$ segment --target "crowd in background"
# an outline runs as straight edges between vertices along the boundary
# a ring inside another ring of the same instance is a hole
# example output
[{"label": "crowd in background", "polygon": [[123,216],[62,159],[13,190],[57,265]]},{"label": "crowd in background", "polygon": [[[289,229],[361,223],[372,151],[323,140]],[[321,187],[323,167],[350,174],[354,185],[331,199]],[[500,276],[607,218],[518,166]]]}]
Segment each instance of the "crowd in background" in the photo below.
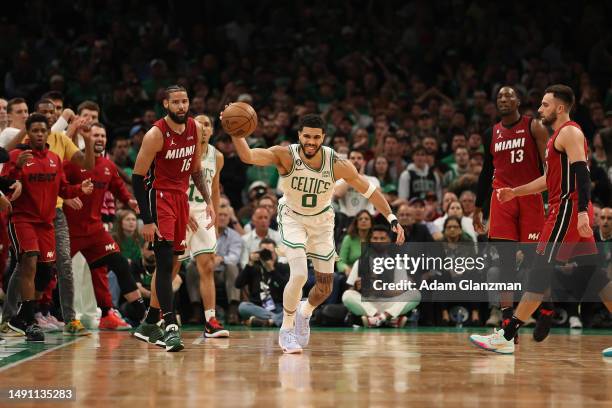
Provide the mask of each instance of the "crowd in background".
[{"label": "crowd in background", "polygon": [[[297,142],[297,118],[306,113],[319,113],[328,123],[325,143],[377,182],[406,230],[409,241],[480,241],[472,225],[476,186],[483,162],[483,140],[491,126],[499,120],[494,99],[501,86],[512,86],[520,96],[522,114],[535,116],[545,87],[556,82],[572,86],[578,99],[572,116],[581,126],[588,140],[596,230],[600,241],[612,241],[612,35],[606,24],[611,5],[606,2],[538,4],[504,4],[482,1],[399,2],[348,1],[331,4],[263,1],[246,8],[235,2],[204,1],[189,7],[111,0],[78,4],[61,0],[50,6],[41,1],[15,6],[29,9],[6,18],[1,25],[0,72],[4,72],[0,104],[0,129],[22,127],[28,112],[14,110],[7,102],[22,97],[31,113],[43,93],[62,104],[61,110],[72,107],[71,123],[83,115],[83,101],[108,128],[107,155],[114,161],[127,184],[143,137],[154,121],[163,116],[163,88],[175,82],[189,90],[192,115],[206,114],[215,119],[227,103],[240,100],[254,105],[260,124],[247,141],[254,148]],[[274,167],[247,166],[238,159],[230,139],[218,125],[211,141],[226,158],[220,178],[224,198],[219,209],[219,256],[225,260],[216,267],[218,302],[229,323],[244,322],[251,325],[279,325],[283,286],[290,272],[274,249],[280,242],[276,217],[278,173]],[[345,291],[358,289],[350,276],[361,249],[381,220],[371,207],[340,185],[336,200],[337,272],[330,304],[342,305]],[[147,297],[155,258],[139,237],[137,215],[109,197],[104,216],[124,254],[130,259],[143,296]],[[496,305],[491,303],[463,305],[467,315],[463,319],[449,305],[424,301],[409,317],[423,324],[485,324]],[[187,262],[174,284],[180,300],[177,305],[184,322],[202,322],[196,270]],[[574,316],[587,325],[605,325],[608,321],[597,306],[566,305],[564,325]],[[363,325],[381,326],[385,313],[364,311]],[[269,289],[275,305],[265,308],[259,291]],[[269,249],[273,257],[259,260],[260,249]],[[335,319],[332,307],[328,316],[320,316],[322,321]],[[351,324],[348,319],[336,319],[337,324]],[[79,145],[78,129],[73,138]]]}]

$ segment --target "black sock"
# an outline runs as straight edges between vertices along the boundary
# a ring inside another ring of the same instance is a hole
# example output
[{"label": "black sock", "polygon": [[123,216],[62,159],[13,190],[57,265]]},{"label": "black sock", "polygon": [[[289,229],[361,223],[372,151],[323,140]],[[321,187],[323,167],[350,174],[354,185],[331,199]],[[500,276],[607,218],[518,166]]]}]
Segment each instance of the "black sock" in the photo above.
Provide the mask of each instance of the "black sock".
[{"label": "black sock", "polygon": [[38,311],[41,312],[42,315],[45,316],[49,313],[50,305],[46,303],[39,303],[38,306]]},{"label": "black sock", "polygon": [[504,320],[504,321],[508,319],[508,320],[512,318],[513,314],[513,308],[511,305],[510,307],[506,307],[502,308],[501,313],[502,311],[502,320]]},{"label": "black sock", "polygon": [[138,322],[142,321],[145,315],[146,311],[144,302],[142,298],[138,298],[138,299],[127,304],[125,309],[127,317],[132,320]]},{"label": "black sock", "polygon": [[517,316],[512,316],[509,323],[508,324],[504,329],[504,338],[509,341],[513,339],[518,332],[519,328],[525,323],[516,317]]},{"label": "black sock", "polygon": [[34,323],[35,319],[34,315],[35,313],[35,309],[37,302],[36,300],[26,300],[21,302],[21,306],[19,310],[18,315],[25,323],[30,324]]},{"label": "black sock", "polygon": [[550,311],[554,310],[554,304],[550,301],[543,301],[540,307],[541,311],[542,309]]},{"label": "black sock", "polygon": [[100,315],[103,317],[107,317],[110,309],[110,307],[101,307],[102,314]]},{"label": "black sock", "polygon": [[150,307],[147,313],[146,317],[145,322],[151,324],[156,324],[160,319],[160,309],[152,307]]},{"label": "black sock", "polygon": [[173,324],[177,324],[176,319],[174,312],[166,312],[168,313],[164,313],[162,317],[165,323],[166,327],[169,325]]}]

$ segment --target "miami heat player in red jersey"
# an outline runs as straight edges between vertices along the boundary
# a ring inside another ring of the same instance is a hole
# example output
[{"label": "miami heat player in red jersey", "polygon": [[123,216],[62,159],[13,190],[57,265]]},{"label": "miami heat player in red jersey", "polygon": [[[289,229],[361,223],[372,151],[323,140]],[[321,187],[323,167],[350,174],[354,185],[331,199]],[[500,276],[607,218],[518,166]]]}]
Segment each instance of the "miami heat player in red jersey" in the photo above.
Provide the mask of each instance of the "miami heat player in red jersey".
[{"label": "miami heat player in red jersey", "polygon": [[[146,318],[133,335],[139,339],[165,347],[167,351],[179,351],[184,348],[174,315],[172,281],[178,269],[178,255],[184,251],[187,225],[189,221],[189,210],[187,192],[190,176],[207,204],[206,210],[211,221],[207,228],[214,226],[214,213],[209,194],[200,167],[201,143],[204,133],[201,125],[187,116],[189,109],[189,100],[186,90],[178,85],[167,88],[163,103],[168,115],[155,123],[145,136],[135,164],[133,175],[133,187],[144,224],[142,234],[145,239],[153,244],[157,268],[153,278],[156,284],[152,285],[151,306]],[[165,326],[165,333],[157,323],[161,309]],[[147,187],[143,178],[148,172]]]},{"label": "miami heat player in red jersey", "polygon": [[[598,266],[594,256],[596,252],[592,228],[592,210],[590,202],[590,180],[587,162],[585,138],[579,126],[570,120],[569,115],[575,99],[572,89],[564,85],[553,85],[546,89],[539,112],[544,125],[551,126],[555,131],[547,146],[546,174],[529,183],[515,188],[502,188],[498,190],[499,198],[502,203],[515,198],[548,190],[550,209],[546,222],[541,234],[534,266],[529,272],[525,292],[510,322],[502,329],[488,336],[473,335],[469,338],[475,345],[488,350],[508,354],[514,352],[513,339],[521,326],[537,308],[542,300],[545,292],[549,291],[555,261],[574,260],[577,264],[577,275],[587,275],[585,280],[602,298],[608,309],[612,312],[612,284]],[[548,330],[541,332],[535,330],[533,340],[542,341],[548,334]]]},{"label": "miami heat player in red jersey", "polygon": [[507,187],[513,188],[531,182],[542,175],[540,163],[544,161],[544,152],[548,135],[546,130],[539,121],[520,114],[518,110],[520,103],[514,89],[510,87],[501,87],[497,97],[497,108],[503,120],[493,126],[489,137],[485,137],[485,162],[479,179],[476,205],[478,209],[474,217],[475,230],[480,233],[484,232],[481,209],[485,201],[490,199],[489,239],[526,242],[538,240],[539,234],[544,221],[544,208],[541,193],[516,198],[507,203],[501,204],[492,190]]}]

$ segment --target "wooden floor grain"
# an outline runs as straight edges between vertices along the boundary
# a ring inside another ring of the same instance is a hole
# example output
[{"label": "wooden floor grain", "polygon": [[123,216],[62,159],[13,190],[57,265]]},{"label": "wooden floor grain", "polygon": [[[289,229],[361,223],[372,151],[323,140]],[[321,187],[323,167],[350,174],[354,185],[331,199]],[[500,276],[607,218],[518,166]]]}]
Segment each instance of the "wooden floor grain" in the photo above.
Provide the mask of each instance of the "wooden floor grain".
[{"label": "wooden floor grain", "polygon": [[[178,353],[167,353],[161,349],[135,340],[126,333],[99,333],[0,372],[0,387],[76,387],[77,401],[69,403],[28,404],[22,403],[14,406],[131,407],[233,407],[246,406],[269,407],[442,407],[612,407],[612,360],[601,357],[601,349],[612,345],[612,337],[599,335],[552,335],[544,343],[536,344],[525,334],[515,356],[498,355],[477,349],[467,341],[468,332],[449,332],[434,333],[386,330],[365,331],[361,329],[314,332],[308,349],[301,355],[283,355],[278,347],[276,331],[233,331],[230,339],[198,339],[199,332],[184,332],[186,351]],[[11,406],[2,401],[0,406]]]}]

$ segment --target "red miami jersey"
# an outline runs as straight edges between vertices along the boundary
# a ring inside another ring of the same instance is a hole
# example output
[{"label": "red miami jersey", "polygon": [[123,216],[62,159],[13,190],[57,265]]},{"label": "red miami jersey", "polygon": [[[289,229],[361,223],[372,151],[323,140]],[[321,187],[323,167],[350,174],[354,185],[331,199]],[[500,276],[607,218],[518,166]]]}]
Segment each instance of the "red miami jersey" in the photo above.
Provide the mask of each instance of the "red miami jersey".
[{"label": "red miami jersey", "polygon": [[[556,138],[562,129],[567,126],[573,126],[581,129],[577,122],[569,121],[559,127],[554,133],[547,143],[546,158],[546,181],[547,185],[549,206],[554,207],[558,207],[561,201],[565,199],[570,199],[577,203],[578,197],[578,193],[576,189],[576,183],[575,176],[571,178],[570,167],[570,163],[566,153],[558,151],[554,146]],[[588,151],[586,138],[584,138],[584,147],[586,153]]]},{"label": "red miami jersey", "polygon": [[40,151],[32,149],[33,158],[22,166],[20,170],[16,165],[19,156],[27,146],[12,150],[9,155],[10,159],[3,168],[2,175],[21,181],[22,185],[22,193],[13,203],[13,210],[11,216],[11,222],[43,223],[52,224],[56,214],[55,209],[58,195],[63,198],[72,198],[82,195],[81,185],[68,185],[64,175],[62,162],[58,155],[46,149]]},{"label": "red miami jersey", "polygon": [[501,122],[494,125],[491,136],[490,152],[492,156],[494,169],[493,182],[493,188],[498,189],[504,187],[516,187],[528,183],[541,176],[540,163],[538,149],[530,129],[532,118],[527,116],[523,116],[510,128],[503,126]]},{"label": "red miami jersey", "polygon": [[90,178],[94,187],[92,194],[80,198],[84,206],[79,210],[75,210],[65,205],[63,209],[66,216],[71,235],[78,236],[86,236],[93,232],[99,231],[102,226],[101,214],[106,191],[110,191],[113,195],[126,204],[132,198],[119,175],[115,164],[107,157],[96,157],[94,168],[90,171],[84,169],[68,161],[64,162],[64,169],[66,177],[69,183],[74,184],[80,183],[84,180]]},{"label": "red miami jersey", "polygon": [[152,164],[147,182],[147,187],[158,190],[185,193],[189,186],[189,180],[191,172],[192,161],[194,157],[198,138],[196,122],[192,118],[188,118],[186,124],[184,132],[181,134],[174,132],[167,123],[163,118],[153,124],[162,131],[163,139],[163,149],[157,153]]}]

